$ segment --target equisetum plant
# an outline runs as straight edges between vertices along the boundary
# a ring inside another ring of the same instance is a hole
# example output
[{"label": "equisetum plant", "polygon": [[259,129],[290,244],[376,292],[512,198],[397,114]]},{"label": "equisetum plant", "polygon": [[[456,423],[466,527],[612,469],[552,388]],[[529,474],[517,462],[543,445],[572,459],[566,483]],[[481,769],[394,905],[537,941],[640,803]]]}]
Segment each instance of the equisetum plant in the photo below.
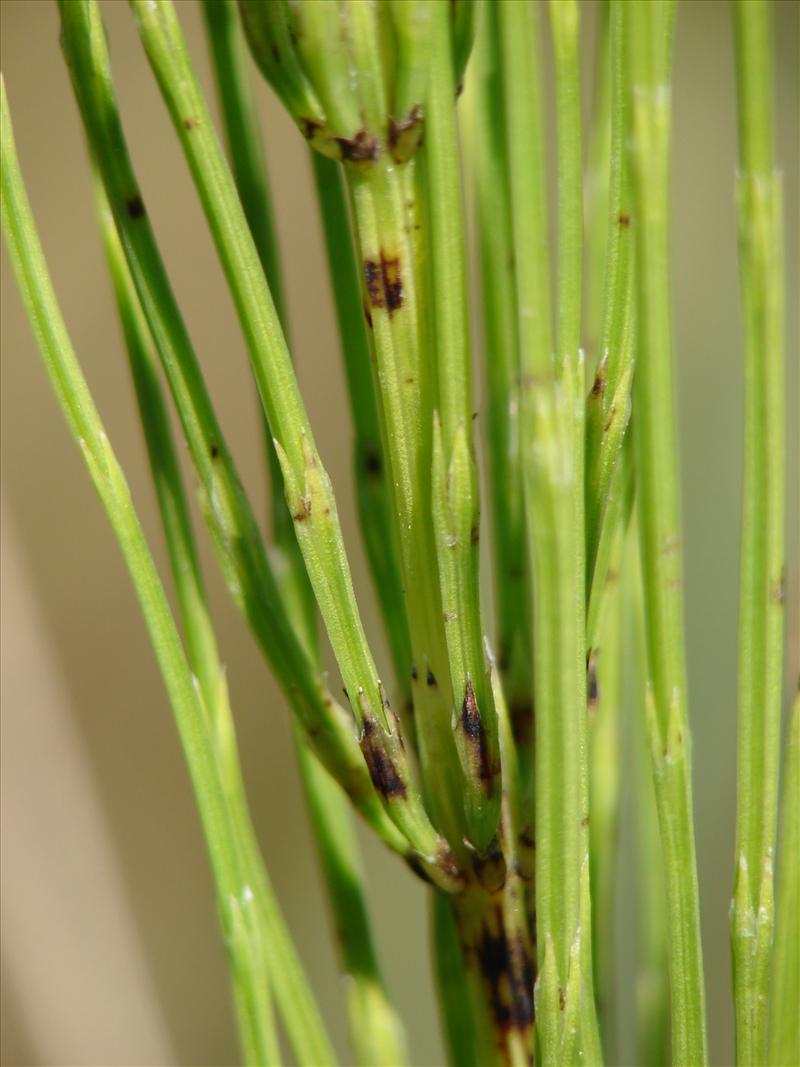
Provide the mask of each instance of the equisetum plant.
[{"label": "equisetum plant", "polygon": [[[171,0],[130,0],[132,15],[183,152],[231,292],[261,403],[271,489],[271,533],[263,537],[228,448],[147,215],[120,119],[104,26],[96,0],[59,0],[62,45],[95,174],[97,211],[166,539],[178,613],[173,616],[120,467],[74,352],[53,290],[18,165],[5,91],[2,98],[2,224],[11,263],[56,396],[116,535],[144,613],[182,744],[211,861],[244,1062],[278,1065],[286,1054],[305,1067],[335,1063],[334,1051],[270,884],[250,821],[226,685],[198,559],[188,495],[196,490],[224,579],[286,696],[314,836],[335,922],[355,1063],[406,1064],[404,1028],[389,999],[373,943],[351,808],[430,889],[432,959],[449,1062],[459,1066],[613,1063],[609,1024],[624,648],[633,646],[641,759],[634,778],[642,831],[639,1063],[701,1066],[708,1058],[693,819],[671,330],[669,247],[670,96],[675,0],[613,0],[598,7],[597,85],[590,130],[583,129],[577,0],[207,0],[202,5],[223,125],[217,133]],[[736,179],[746,400],[740,608],[739,786],[730,929],[738,1064],[800,1064],[800,707],[795,699],[785,744],[782,831],[777,847],[782,704],[784,468],[782,190],[775,160],[770,17],[767,0],[734,0],[739,160]],[[377,663],[359,612],[334,494],[295,376],[253,88],[251,57],[310,145],[350,401],[358,518],[392,662]],[[481,399],[476,399],[468,312],[465,213],[477,236],[482,316]],[[547,147],[542,53],[552,54],[555,151]],[[168,409],[176,411],[197,484],[183,485]],[[342,688],[322,672],[319,618],[340,672]],[[492,574],[479,574],[479,535],[490,534]],[[551,213],[546,186],[554,173],[558,192]],[[491,523],[480,525],[480,491]]]}]

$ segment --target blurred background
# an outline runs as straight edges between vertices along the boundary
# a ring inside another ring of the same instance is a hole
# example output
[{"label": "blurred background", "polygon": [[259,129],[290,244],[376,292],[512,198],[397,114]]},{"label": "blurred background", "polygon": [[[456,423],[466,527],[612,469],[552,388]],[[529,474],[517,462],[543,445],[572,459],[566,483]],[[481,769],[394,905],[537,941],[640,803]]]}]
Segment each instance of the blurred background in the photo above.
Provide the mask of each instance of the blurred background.
[{"label": "blurred background", "polygon": [[[48,385],[3,252],[2,292],[2,1064],[235,1064],[235,1032],[207,862],[171,715],[121,556]],[[697,827],[712,1058],[719,1065],[733,1062],[727,919],[732,874],[735,783],[736,645],[742,386],[734,211],[735,125],[730,14],[728,4],[686,0],[678,14],[674,100],[674,292],[685,537],[686,590]],[[59,48],[56,6],[31,0],[2,0],[2,60],[23,170],[67,324],[160,563],[166,562],[126,366],[97,234],[83,137]],[[241,338],[195,193],[124,2],[103,2],[125,125],[146,203],[228,439],[254,501],[265,511],[256,405]],[[302,802],[283,702],[223,585],[200,530],[212,603],[227,668],[252,810],[276,889],[342,1056],[348,1062],[342,992]],[[293,351],[321,453],[333,478],[359,595],[381,661],[386,662],[354,518],[345,395],[305,144],[265,86],[258,88],[289,298]],[[396,862],[362,833],[376,935],[389,985],[408,1026],[415,1064],[443,1063],[427,951],[425,892]],[[800,6],[790,1],[775,4],[780,158],[785,175],[790,486],[787,687],[798,671],[798,77]],[[625,815],[620,863],[618,1062],[632,1064],[632,835]],[[185,0],[178,8],[202,81],[212,91],[198,7]],[[591,98],[591,34],[598,10],[588,2],[585,96]]]}]

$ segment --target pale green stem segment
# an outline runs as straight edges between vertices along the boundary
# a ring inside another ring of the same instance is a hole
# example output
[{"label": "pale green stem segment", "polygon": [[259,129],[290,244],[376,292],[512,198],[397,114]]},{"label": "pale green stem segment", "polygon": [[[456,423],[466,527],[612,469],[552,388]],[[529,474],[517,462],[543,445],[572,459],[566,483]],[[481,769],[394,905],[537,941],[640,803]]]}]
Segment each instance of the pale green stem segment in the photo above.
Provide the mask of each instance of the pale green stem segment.
[{"label": "pale green stem segment", "polygon": [[620,798],[623,688],[622,679],[622,640],[624,603],[620,583],[620,569],[627,532],[619,523],[614,552],[606,580],[607,586],[599,626],[598,641],[589,654],[588,683],[590,817],[589,830],[594,974],[598,1009],[607,1061],[612,1062],[615,969],[615,911],[617,884],[616,870]]},{"label": "pale green stem segment", "polygon": [[[219,705],[208,706],[201,686],[192,675],[159,577],[132,502],[126,480],[114,454],[73,351],[51,283],[19,169],[4,84],[0,83],[0,127],[2,131],[2,227],[15,274],[53,389],[114,530],[134,584],[172,707],[194,790],[215,880],[219,914],[228,949],[244,1056],[248,1064],[279,1063],[269,991],[269,973],[265,935],[263,885],[249,880],[254,871],[243,847],[241,820],[247,810],[229,801],[223,755],[219,750]],[[228,762],[236,753],[231,736],[226,739]]]},{"label": "pale green stem segment", "polygon": [[738,97],[739,163],[737,178],[738,239],[745,364],[745,427],[740,602],[737,833],[735,877],[731,916],[737,1063],[750,1067],[765,1062],[768,1002],[775,915],[773,873],[778,806],[784,617],[785,420],[783,318],[784,293],[781,178],[775,167],[773,76],[770,9],[766,0],[738,0],[734,5]]},{"label": "pale green stem segment", "polygon": [[800,849],[797,844],[800,840],[800,692],[795,697],[790,714],[781,802],[781,830],[778,855],[776,937],[770,1005],[768,1061],[770,1067],[800,1063],[800,1013],[795,1009],[800,1001]]},{"label": "pale green stem segment", "polygon": [[520,367],[517,303],[506,135],[503,117],[503,101],[497,6],[491,4],[484,6],[464,102],[470,105],[465,128],[468,138],[466,157],[473,180],[481,266],[487,457],[494,554],[497,659],[513,729],[523,782],[530,780],[532,758],[533,696],[531,600],[525,533],[520,446]]},{"label": "pale green stem segment", "polygon": [[284,477],[284,488],[309,577],[358,723],[362,748],[375,787],[390,817],[419,853],[432,878],[451,890],[459,884],[446,844],[430,822],[412,780],[396,716],[389,708],[366,637],[358,610],[331,483],[318,455],[278,317],[234,186],[193,70],[173,5],[166,0],[131,0],[142,41],[184,150],[236,306],[262,402],[274,438]]},{"label": "pale green stem segment", "polygon": [[[586,407],[586,592],[591,598],[610,500],[615,490],[620,453],[629,422],[634,359],[633,291],[633,246],[631,193],[626,148],[630,130],[630,109],[625,88],[625,0],[611,0],[609,13],[610,99],[610,151],[605,246],[606,251],[602,325],[599,358]],[[604,579],[601,572],[598,576],[601,587]]]},{"label": "pale green stem segment", "polygon": [[392,1007],[382,978],[373,942],[363,889],[364,875],[354,828],[343,805],[339,788],[309,750],[298,733],[296,746],[320,859],[326,881],[347,984],[346,994],[351,1038],[357,1064],[361,1067],[399,1067],[408,1062],[402,1023]]},{"label": "pale green stem segment", "polygon": [[[248,72],[249,53],[234,0],[203,0],[202,7],[226,143],[237,190],[284,332],[288,335],[288,323],[279,255],[263,148],[251,80]],[[266,418],[261,419],[265,437],[265,453],[270,475],[270,513],[274,542],[287,564],[286,594],[292,596],[303,614],[303,632],[308,635],[309,648],[315,653],[317,645],[316,606],[294,532],[292,519],[285,502],[282,473]]]},{"label": "pale green stem segment", "polygon": [[669,260],[670,41],[673,20],[671,0],[632,0],[624,6],[632,131],[630,154],[636,241],[637,310],[637,362],[634,404],[638,510],[641,541],[649,676],[647,714],[666,878],[670,964],[672,1055],[674,1064],[700,1067],[708,1061],[698,886],[692,811],[691,752],[687,706],[677,448],[674,413]]},{"label": "pale green stem segment", "polygon": [[500,820],[501,775],[496,708],[484,653],[479,584],[479,490],[472,435],[472,393],[460,162],[457,139],[454,78],[449,7],[441,3],[432,5],[431,56],[423,155],[428,229],[426,251],[431,340],[436,365],[437,391],[433,441],[432,512],[452,690],[453,725],[464,781],[464,802],[468,840],[480,853],[487,850],[495,838]]},{"label": "pale green stem segment", "polygon": [[311,157],[321,214],[326,251],[334,298],[341,351],[343,355],[354,431],[353,460],[357,501],[362,536],[377,597],[380,605],[395,669],[397,684],[403,705],[410,705],[410,677],[413,657],[405,612],[396,532],[392,522],[391,501],[383,451],[379,416],[375,397],[360,280],[348,218],[348,207],[339,165],[313,150]]},{"label": "pale green stem segment", "polygon": [[243,612],[317,753],[367,819],[390,846],[405,855],[408,843],[392,824],[374,792],[361,752],[353,735],[351,717],[332,700],[285,613],[280,589],[266,558],[258,528],[224,440],[194,352],[162,262],[131,165],[114,95],[107,44],[97,4],[77,1],[61,4],[62,42],[88,138],[101,174],[134,283],[162,363],[201,485],[201,501],[225,578]]},{"label": "pale green stem segment", "polygon": [[551,343],[546,215],[536,10],[533,4],[503,0],[498,7],[503,68],[520,326],[522,393],[522,449],[529,545],[534,587],[534,662],[536,725],[536,914],[539,973],[536,990],[538,1046],[544,1063],[598,1062],[601,1058],[592,985],[590,896],[589,892],[583,498],[583,364],[579,349],[580,281],[565,269],[581,256],[580,130],[577,85],[577,9],[570,3],[551,6],[556,67],[560,175],[566,186],[559,203],[560,250],[559,351],[556,359]]},{"label": "pale green stem segment", "polygon": [[611,0],[600,0],[591,105],[591,126],[588,138],[584,179],[584,209],[586,244],[586,268],[584,284],[584,342],[589,366],[594,368],[599,361],[598,349],[601,341],[608,242],[607,223],[611,160],[612,69],[611,44]]},{"label": "pale green stem segment", "polygon": [[[358,846],[345,797],[305,743],[301,730],[294,730],[300,772],[339,942],[343,968],[349,979],[347,991],[351,1038],[360,1063],[401,1064],[405,1059],[400,1024],[389,1004],[371,939]],[[234,0],[205,0],[203,8],[234,178],[264,272],[286,332],[286,318],[279,258],[272,221],[271,200],[252,88],[247,69],[249,57]],[[273,527],[278,548],[287,558],[281,582],[287,610],[317,663],[315,603],[283,494],[282,479],[271,437],[267,432],[267,451],[271,464]],[[351,285],[355,291],[361,328],[357,282],[354,276]],[[339,208],[347,210],[340,193]]]},{"label": "pale green stem segment", "polygon": [[430,898],[431,915],[430,919],[433,968],[448,1064],[458,1067],[484,1067],[480,1060],[472,998],[465,971],[464,960],[453,910],[452,899],[445,894],[436,892]]},{"label": "pale green stem segment", "polygon": [[[297,1061],[308,1066],[334,1062],[335,1057],[264,868],[246,804],[225,677],[209,613],[186,500],[150,337],[104,192],[98,180],[97,199],[104,244],[124,335],[176,590],[181,619],[187,639],[189,664],[200,686],[240,853],[262,917],[266,954],[270,967],[270,985]],[[280,1062],[279,1047],[274,1033],[267,1061]],[[339,788],[335,787],[337,802],[344,804]]]},{"label": "pale green stem segment", "polygon": [[626,624],[625,641],[626,662],[630,665],[625,687],[632,696],[632,718],[631,740],[634,747],[634,765],[637,919],[638,941],[636,984],[636,1023],[638,1062],[644,1067],[664,1067],[669,1061],[670,1021],[666,909],[664,893],[664,858],[659,839],[659,825],[644,707],[647,682],[647,655],[638,530],[634,523],[629,532],[622,572],[622,584]]}]

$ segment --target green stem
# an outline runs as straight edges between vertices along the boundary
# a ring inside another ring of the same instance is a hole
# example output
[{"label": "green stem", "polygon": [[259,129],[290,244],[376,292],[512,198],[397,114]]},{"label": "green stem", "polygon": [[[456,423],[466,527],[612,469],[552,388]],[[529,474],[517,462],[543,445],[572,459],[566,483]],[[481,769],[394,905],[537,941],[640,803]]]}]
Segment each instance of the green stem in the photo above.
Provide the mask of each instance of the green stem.
[{"label": "green stem", "polygon": [[782,195],[780,176],[775,169],[773,80],[769,8],[765,0],[738,0],[734,6],[737,61],[739,156],[737,183],[740,279],[744,330],[745,386],[745,449],[743,493],[739,649],[739,720],[736,867],[731,919],[738,1065],[764,1063],[767,1034],[767,1013],[774,926],[773,861],[777,823],[783,653],[785,424],[784,409]]},{"label": "green stem", "polygon": [[405,854],[409,847],[387,816],[375,794],[361,752],[352,734],[351,717],[332,700],[285,612],[279,586],[267,560],[256,523],[219,426],[195,355],[160,256],[130,161],[116,103],[104,30],[96,3],[76,1],[61,4],[62,42],[87,135],[101,174],[135,286],[162,363],[203,492],[201,499],[223,573],[261,648],[285,690],[291,708],[299,718],[313,747],[368,821],[393,849]]},{"label": "green stem", "polygon": [[[288,323],[281,268],[264,154],[254,96],[248,70],[249,54],[234,0],[203,0],[202,7],[222,118],[222,122],[233,175],[244,213],[283,328],[287,333]],[[310,649],[315,652],[317,643],[316,607],[284,497],[282,472],[267,421],[260,412],[265,439],[265,453],[270,475],[270,508],[273,537],[278,550],[286,559],[289,573],[286,592],[302,606],[304,629]]]},{"label": "green stem", "polygon": [[670,1028],[667,931],[664,892],[664,858],[659,839],[659,825],[644,709],[647,683],[647,656],[638,531],[634,524],[629,533],[622,575],[626,619],[626,661],[631,666],[626,681],[628,691],[632,694],[635,801],[637,923],[638,941],[636,984],[636,1021],[638,1061],[644,1067],[664,1067],[669,1061]]},{"label": "green stem", "polygon": [[781,804],[781,831],[778,856],[776,942],[770,1010],[768,1060],[770,1067],[779,1067],[800,1062],[800,1014],[796,1009],[800,996],[800,849],[798,845],[800,838],[800,692],[795,697],[789,720]]},{"label": "green stem", "polygon": [[501,802],[500,761],[496,710],[484,653],[479,584],[479,491],[472,436],[472,393],[460,163],[457,139],[450,15],[447,5],[434,4],[432,17],[430,74],[426,110],[426,138],[419,165],[424,167],[427,228],[426,256],[430,336],[436,367],[437,393],[434,420],[433,477],[433,521],[451,681],[456,743],[464,779],[464,800],[468,839],[482,853],[493,843],[499,824]]},{"label": "green stem", "polygon": [[362,1067],[400,1067],[408,1061],[402,1025],[389,1000],[373,943],[363,890],[364,876],[355,832],[339,788],[303,742],[298,733],[296,749],[306,792],[316,844],[327,887],[344,970],[348,984],[346,991],[350,1032],[357,1063]]},{"label": "green stem", "polygon": [[360,526],[374,585],[382,613],[403,706],[410,705],[410,675],[413,660],[407,620],[403,608],[403,593],[396,533],[392,523],[391,502],[381,438],[380,422],[374,390],[358,270],[348,218],[348,208],[339,165],[313,150],[311,156],[322,220],[326,251],[334,298],[341,352],[344,358],[351,412],[354,427],[353,462]]},{"label": "green stem", "polygon": [[389,709],[358,610],[331,483],[319,457],[277,314],[234,186],[193,71],[173,5],[167,1],[131,0],[142,41],[185,153],[236,306],[262,402],[275,442],[283,473],[285,493],[307,570],[361,734],[362,750],[386,812],[419,853],[431,876],[452,890],[458,883],[447,845],[432,826],[412,779],[399,730],[399,720]]},{"label": "green stem", "polygon": [[483,329],[483,363],[486,388],[486,436],[493,543],[498,663],[508,704],[524,782],[531,781],[533,719],[532,626],[520,455],[520,364],[515,269],[506,137],[503,119],[503,99],[497,5],[485,5],[467,92],[471,106],[469,113],[467,156],[473,178],[478,222],[482,289]]},{"label": "green stem", "polygon": [[503,0],[499,7],[519,305],[522,385],[523,463],[528,534],[534,593],[534,666],[536,721],[536,913],[539,974],[537,985],[537,1028],[542,1056],[546,1063],[593,1062],[600,1057],[591,975],[591,922],[588,881],[588,794],[586,768],[586,667],[584,591],[583,466],[583,362],[579,351],[580,279],[572,273],[581,248],[580,145],[577,85],[577,11],[573,4],[551,6],[556,61],[560,172],[564,187],[559,203],[560,269],[558,359],[554,358],[551,340],[542,128],[539,97],[536,11],[533,5]]},{"label": "green stem", "polygon": [[648,692],[648,724],[667,885],[673,1061],[676,1065],[702,1065],[708,1062],[699,901],[692,812],[691,751],[687,707],[677,449],[674,418],[669,261],[669,217],[668,213],[670,118],[669,46],[673,14],[671,0],[632,0],[626,6],[627,49],[632,130],[630,158],[636,226],[638,352],[634,403],[638,506],[642,554],[649,677]]},{"label": "green stem", "polygon": [[[199,682],[214,737],[234,829],[251,885],[258,888],[256,902],[263,917],[268,956],[271,960],[272,988],[298,1062],[310,1065],[336,1060],[267,877],[247,808],[225,678],[207,606],[186,500],[149,335],[102,186],[97,180],[97,196],[103,239],[123,330],[162,521],[182,620],[187,637],[189,666]],[[270,1060],[276,1063],[280,1058],[277,1044]]]},{"label": "green stem", "polygon": [[114,530],[134,584],[172,707],[192,783],[215,879],[219,914],[228,948],[244,1055],[249,1064],[276,1063],[278,1055],[268,989],[268,968],[256,894],[260,889],[248,882],[247,860],[240,852],[209,717],[201,692],[195,685],[168,603],[132,502],[123,473],[117,461],[72,348],[46,266],[19,169],[4,84],[0,82],[0,127],[2,131],[2,222],[4,235],[18,283],[51,383]]}]

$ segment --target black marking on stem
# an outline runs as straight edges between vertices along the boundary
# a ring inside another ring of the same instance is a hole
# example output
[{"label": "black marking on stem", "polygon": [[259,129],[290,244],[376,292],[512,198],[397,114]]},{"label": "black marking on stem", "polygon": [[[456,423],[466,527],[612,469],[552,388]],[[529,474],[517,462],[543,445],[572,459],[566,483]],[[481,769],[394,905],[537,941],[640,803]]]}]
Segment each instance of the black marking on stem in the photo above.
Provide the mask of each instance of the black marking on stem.
[{"label": "black marking on stem", "polygon": [[429,687],[436,687],[438,683],[435,676],[429,666],[427,672],[426,678],[426,682]]},{"label": "black marking on stem", "polygon": [[280,51],[277,46],[274,42],[271,47],[271,52],[273,59],[276,64],[280,65],[282,61],[281,58]]},{"label": "black marking on stem", "polygon": [[618,223],[621,227],[626,228],[630,226],[631,220],[630,215],[626,213],[620,213],[618,217]]},{"label": "black marking on stem", "polygon": [[389,256],[381,249],[379,260],[368,258],[364,261],[364,275],[368,297],[372,307],[387,310],[391,319],[392,314],[403,306],[405,298],[399,260],[399,256]]},{"label": "black marking on stem", "polygon": [[470,542],[472,545],[476,545],[479,543],[480,535],[480,531],[479,524],[477,521],[472,527],[470,533]]},{"label": "black marking on stem", "polygon": [[369,162],[377,160],[379,156],[379,147],[377,139],[363,127],[352,138],[334,137],[334,141],[339,145],[342,160],[355,163],[362,162]]},{"label": "black marking on stem", "polygon": [[587,665],[587,701],[590,712],[595,710],[599,702],[599,688],[597,670],[597,654],[595,650],[591,650]]},{"label": "black marking on stem", "polygon": [[134,220],[141,218],[146,214],[146,210],[140,194],[136,193],[127,199],[126,203],[126,207],[129,217]]},{"label": "black marking on stem", "polygon": [[591,396],[595,398],[601,398],[605,395],[606,385],[607,359],[605,355],[600,362],[596,374],[591,391]]},{"label": "black marking on stem", "polygon": [[373,784],[378,792],[385,798],[404,798],[407,792],[405,782],[400,771],[387,751],[386,739],[375,717],[365,716],[363,720],[362,731],[359,741]]},{"label": "black marking on stem", "polygon": [[184,118],[182,123],[185,130],[190,131],[197,127],[199,124],[199,119],[193,116],[189,116]]},{"label": "black marking on stem", "polygon": [[365,471],[370,478],[379,478],[382,473],[382,460],[380,452],[377,446],[373,442],[366,445],[363,455],[363,463]]},{"label": "black marking on stem", "polygon": [[216,442],[212,440],[209,446],[209,452],[212,459],[213,460],[219,457],[219,448]]},{"label": "black marking on stem", "polygon": [[534,1018],[532,965],[528,948],[519,935],[510,941],[503,933],[501,913],[498,908],[495,913],[495,920],[499,933],[484,924],[476,948],[478,963],[488,993],[490,1009],[498,1031],[507,1032],[512,1030],[525,1031],[532,1025]]},{"label": "black marking on stem", "polygon": [[299,118],[298,123],[303,134],[307,140],[312,141],[318,132],[323,129],[323,123],[317,120],[308,118]]},{"label": "black marking on stem", "polygon": [[418,673],[416,665],[412,665],[410,674],[412,681],[416,682],[418,679]]},{"label": "black marking on stem", "polygon": [[470,750],[470,762],[477,772],[479,780],[483,783],[490,783],[490,790],[498,770],[492,762],[488,748],[486,732],[472,684],[470,675],[467,674],[466,684],[460,719],[461,726]]},{"label": "black marking on stem", "polygon": [[363,310],[367,325],[371,330],[373,327],[373,322],[371,313],[368,307],[365,305]]}]

